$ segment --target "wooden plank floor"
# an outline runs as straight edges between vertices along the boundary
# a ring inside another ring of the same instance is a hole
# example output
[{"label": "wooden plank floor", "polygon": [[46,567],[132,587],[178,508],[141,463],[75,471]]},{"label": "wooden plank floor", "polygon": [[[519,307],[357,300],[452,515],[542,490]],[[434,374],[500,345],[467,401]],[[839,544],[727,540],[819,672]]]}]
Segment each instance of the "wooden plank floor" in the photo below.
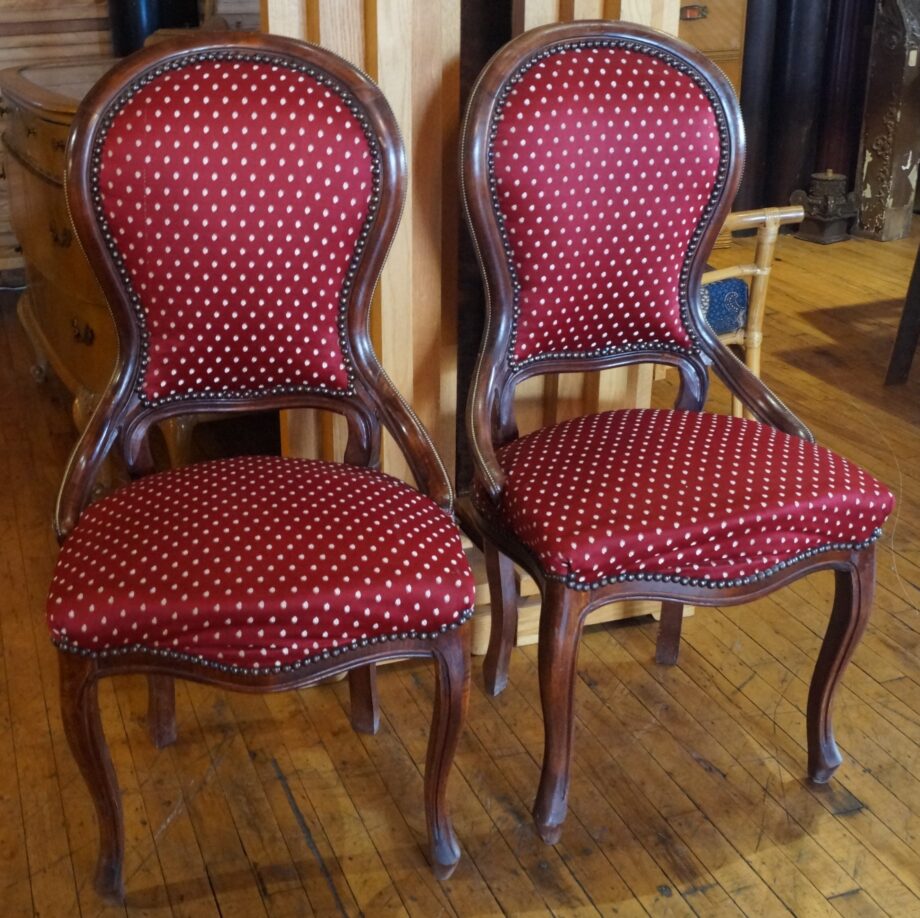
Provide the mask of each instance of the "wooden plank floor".
[{"label": "wooden plank floor", "polygon": [[[654,665],[652,622],[596,627],[584,639],[579,664],[575,768],[569,821],[555,849],[540,844],[528,819],[543,747],[534,648],[514,651],[510,686],[499,699],[488,699],[475,666],[469,725],[461,743],[450,794],[465,857],[450,882],[436,883],[425,864],[421,774],[433,691],[432,673],[422,665],[387,666],[379,676],[384,721],[376,738],[351,732],[343,683],[280,696],[242,696],[181,684],[178,693],[179,742],[156,752],[144,732],[145,686],[139,679],[102,684],[104,720],[124,795],[127,847],[125,907],[104,908],[90,888],[96,844],[95,816],[62,734],[57,707],[56,659],[43,622],[43,599],[56,553],[49,522],[53,496],[73,437],[66,394],[56,381],[33,382],[28,349],[7,296],[0,310],[0,912],[4,915],[419,915],[739,915],[916,915],[920,906],[920,365],[907,386],[887,389],[881,385],[920,230],[910,239],[888,245],[856,241],[824,248],[785,237],[780,242],[767,323],[765,377],[825,443],[861,462],[895,489],[899,505],[881,546],[876,611],[839,695],[836,723],[846,761],[828,787],[805,782],[804,709],[807,682],[830,606],[831,578],[819,575],[745,608],[700,611],[686,623],[680,663],[671,669]],[[724,409],[725,394],[716,383],[712,404]],[[656,398],[665,399],[671,383],[657,383]]]}]

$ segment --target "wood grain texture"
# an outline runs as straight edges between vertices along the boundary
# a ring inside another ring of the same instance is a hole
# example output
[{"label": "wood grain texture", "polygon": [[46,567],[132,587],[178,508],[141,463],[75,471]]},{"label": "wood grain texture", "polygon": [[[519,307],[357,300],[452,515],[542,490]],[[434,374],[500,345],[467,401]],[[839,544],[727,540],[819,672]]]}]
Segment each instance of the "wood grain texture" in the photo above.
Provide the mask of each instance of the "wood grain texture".
[{"label": "wood grain texture", "polygon": [[[291,5],[283,0],[263,0],[265,27],[272,32],[282,22],[287,34],[319,43],[367,71],[382,88],[397,119],[406,144],[410,176],[401,223],[380,280],[371,316],[372,337],[385,369],[432,434],[449,468],[454,468],[456,406],[456,270],[453,265],[458,219],[458,190],[456,186],[456,148],[459,120],[459,5],[442,0],[434,5],[404,0],[306,0],[291,19]],[[346,434],[340,421],[324,418],[311,425],[299,421],[306,439],[288,442],[300,455],[341,456]],[[382,452],[382,468],[400,477],[412,477],[396,443],[385,435]]]},{"label": "wood grain texture", "polygon": [[[381,728],[375,737],[358,736],[348,727],[349,697],[345,683],[271,696],[241,696],[189,683],[177,686],[178,742],[156,751],[146,735],[146,686],[143,678],[100,684],[100,708],[126,805],[128,902],[105,909],[85,880],[92,875],[95,817],[69,753],[57,713],[57,656],[48,639],[41,609],[56,550],[47,519],[72,439],[66,392],[54,378],[37,387],[28,374],[31,356],[6,294],[0,306],[0,550],[0,859],[4,914],[95,915],[439,914],[812,915],[912,915],[920,911],[920,787],[920,587],[920,378],[886,390],[881,383],[920,237],[917,222],[910,239],[883,244],[861,239],[823,248],[781,236],[767,310],[762,374],[801,413],[822,444],[850,455],[895,489],[899,508],[880,545],[875,610],[842,684],[836,725],[846,762],[829,785],[817,789],[804,780],[807,684],[833,598],[833,577],[819,574],[749,606],[702,610],[684,622],[679,663],[656,666],[654,622],[587,628],[577,660],[575,773],[564,836],[555,849],[541,844],[530,823],[543,739],[538,700],[536,647],[512,650],[508,687],[492,700],[474,676],[468,726],[460,741],[449,793],[464,857],[453,879],[442,885],[430,877],[418,846],[425,829],[418,806],[435,682],[430,666],[406,662],[379,670]],[[742,239],[710,259],[718,267],[753,259],[753,239]],[[674,380],[655,381],[653,404],[672,404]],[[715,383],[708,408],[728,411],[729,395]]]}]

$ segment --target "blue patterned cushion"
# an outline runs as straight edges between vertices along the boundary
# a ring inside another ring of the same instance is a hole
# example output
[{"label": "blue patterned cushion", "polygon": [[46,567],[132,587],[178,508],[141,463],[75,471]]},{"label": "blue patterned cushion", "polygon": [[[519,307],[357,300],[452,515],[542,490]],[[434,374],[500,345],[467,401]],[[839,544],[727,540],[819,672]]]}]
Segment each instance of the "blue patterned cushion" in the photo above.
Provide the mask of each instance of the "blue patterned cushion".
[{"label": "blue patterned cushion", "polygon": [[701,299],[704,316],[711,327],[718,335],[730,334],[743,329],[746,325],[749,299],[749,287],[741,278],[729,278],[701,287]]}]

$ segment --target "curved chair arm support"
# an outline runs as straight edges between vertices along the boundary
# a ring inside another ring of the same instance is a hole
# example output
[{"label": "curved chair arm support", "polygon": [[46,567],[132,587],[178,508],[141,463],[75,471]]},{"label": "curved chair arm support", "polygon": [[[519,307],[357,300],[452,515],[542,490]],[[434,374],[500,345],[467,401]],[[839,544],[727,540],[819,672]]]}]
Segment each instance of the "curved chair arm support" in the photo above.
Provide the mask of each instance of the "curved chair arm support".
[{"label": "curved chair arm support", "polygon": [[369,396],[376,406],[380,420],[388,432],[393,436],[410,467],[419,489],[447,511],[453,513],[454,494],[448,473],[429,433],[407,401],[403,398],[374,355],[367,362],[367,371],[372,383],[369,389]]},{"label": "curved chair arm support", "polygon": [[112,379],[101,397],[70,455],[57,496],[53,516],[53,526],[58,542],[62,544],[76,524],[82,512],[91,501],[97,479],[120,433],[120,425],[129,394],[129,374],[117,373]]},{"label": "curved chair arm support", "polygon": [[774,427],[783,432],[803,439],[811,443],[815,442],[814,435],[762,381],[756,376],[713,334],[707,333],[706,337],[708,357],[712,360],[713,369],[728,389],[750,409],[755,418]]}]

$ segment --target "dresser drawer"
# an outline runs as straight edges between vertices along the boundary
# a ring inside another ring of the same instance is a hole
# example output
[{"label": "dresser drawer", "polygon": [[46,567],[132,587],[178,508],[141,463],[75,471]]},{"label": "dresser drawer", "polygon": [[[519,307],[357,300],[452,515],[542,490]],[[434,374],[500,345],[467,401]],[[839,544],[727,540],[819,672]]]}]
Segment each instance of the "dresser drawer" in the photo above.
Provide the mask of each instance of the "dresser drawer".
[{"label": "dresser drawer", "polygon": [[63,188],[47,180],[19,161],[11,159],[9,166],[9,180],[16,204],[13,214],[13,225],[27,261],[35,266],[45,277],[82,298],[103,302],[103,296],[74,232],[67,209]]},{"label": "dresser drawer", "polygon": [[46,120],[34,112],[25,109],[13,103],[9,106],[5,135],[5,142],[12,154],[42,175],[59,183],[63,184],[66,145],[68,134],[68,125]]},{"label": "dresser drawer", "polygon": [[80,387],[94,393],[101,393],[109,380],[114,367],[117,350],[114,322],[104,303],[90,301],[69,293],[46,277],[30,262],[27,266],[29,298],[34,319],[40,329],[48,355],[55,370],[69,388],[75,391]]}]

